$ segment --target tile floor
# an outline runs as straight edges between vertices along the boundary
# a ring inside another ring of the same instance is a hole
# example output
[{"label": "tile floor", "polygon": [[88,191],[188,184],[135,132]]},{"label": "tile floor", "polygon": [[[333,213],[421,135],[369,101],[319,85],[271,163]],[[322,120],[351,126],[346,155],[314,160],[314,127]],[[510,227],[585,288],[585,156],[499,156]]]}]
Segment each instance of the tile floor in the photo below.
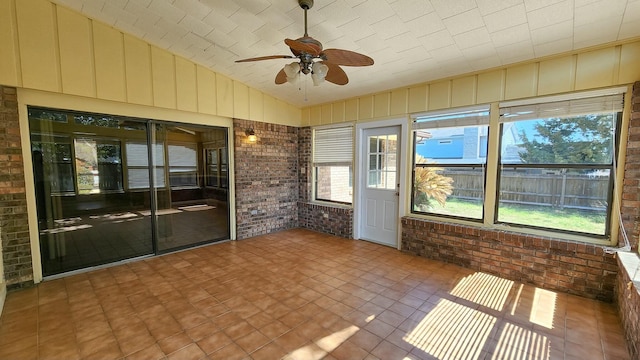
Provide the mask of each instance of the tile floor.
[{"label": "tile floor", "polygon": [[0,359],[281,359],[602,359],[629,359],[619,320],[613,305],[541,289],[458,267],[404,254],[390,248],[361,241],[344,239],[299,229],[244,240],[213,245],[44,282],[35,288],[9,293],[0,322]]}]

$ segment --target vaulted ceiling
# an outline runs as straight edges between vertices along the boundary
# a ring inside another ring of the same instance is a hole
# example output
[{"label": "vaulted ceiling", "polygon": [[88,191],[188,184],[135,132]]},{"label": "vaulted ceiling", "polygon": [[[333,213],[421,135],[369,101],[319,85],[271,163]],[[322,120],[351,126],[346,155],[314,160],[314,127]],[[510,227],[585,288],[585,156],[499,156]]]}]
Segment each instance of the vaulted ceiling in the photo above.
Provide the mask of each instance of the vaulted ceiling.
[{"label": "vaulted ceiling", "polygon": [[302,107],[410,85],[629,39],[640,36],[640,0],[317,0],[308,13],[308,34],[323,43],[324,48],[341,48],[365,54],[375,59],[375,64],[367,67],[343,67],[349,78],[349,84],[340,86],[326,82],[315,88],[309,76],[294,84],[275,85],[275,74],[292,59],[278,59],[246,63],[234,63],[239,59],[269,55],[292,55],[282,40],[300,38],[304,32],[304,13],[296,0],[52,0],[60,4],[133,35],[289,103]]}]

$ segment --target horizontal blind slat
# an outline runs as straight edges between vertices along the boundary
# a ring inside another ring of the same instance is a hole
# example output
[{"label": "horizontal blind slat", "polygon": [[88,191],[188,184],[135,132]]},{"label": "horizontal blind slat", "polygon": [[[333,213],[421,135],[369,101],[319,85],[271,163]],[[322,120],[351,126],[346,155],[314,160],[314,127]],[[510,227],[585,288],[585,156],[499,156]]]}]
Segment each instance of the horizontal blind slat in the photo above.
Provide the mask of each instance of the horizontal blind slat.
[{"label": "horizontal blind slat", "polygon": [[347,127],[320,129],[314,129],[314,147],[313,160],[314,164],[339,163],[351,163],[353,155],[353,127]]},{"label": "horizontal blind slat", "polygon": [[500,108],[500,118],[501,122],[506,122],[541,119],[563,117],[572,117],[593,114],[609,113],[622,111],[623,107],[623,94],[617,94],[605,96],[569,100],[507,107]]}]

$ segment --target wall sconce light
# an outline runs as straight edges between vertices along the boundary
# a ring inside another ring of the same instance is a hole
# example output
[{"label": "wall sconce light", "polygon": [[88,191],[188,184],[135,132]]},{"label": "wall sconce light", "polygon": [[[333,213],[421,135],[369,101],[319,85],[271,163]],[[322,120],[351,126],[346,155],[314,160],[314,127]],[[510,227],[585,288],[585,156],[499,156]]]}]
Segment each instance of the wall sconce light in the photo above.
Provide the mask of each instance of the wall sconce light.
[{"label": "wall sconce light", "polygon": [[245,132],[247,136],[247,140],[250,142],[255,142],[257,141],[257,137],[253,128],[250,128],[245,131]]}]

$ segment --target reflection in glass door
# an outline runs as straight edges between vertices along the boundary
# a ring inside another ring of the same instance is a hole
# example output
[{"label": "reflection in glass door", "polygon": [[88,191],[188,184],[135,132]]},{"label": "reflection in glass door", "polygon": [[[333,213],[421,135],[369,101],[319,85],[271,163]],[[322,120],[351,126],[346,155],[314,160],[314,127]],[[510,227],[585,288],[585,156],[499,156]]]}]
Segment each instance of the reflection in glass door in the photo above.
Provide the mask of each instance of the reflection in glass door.
[{"label": "reflection in glass door", "polygon": [[89,267],[229,238],[229,220],[226,169],[226,129],[220,128],[174,125],[147,120],[29,107],[29,120],[43,276],[48,276]]},{"label": "reflection in glass door", "polygon": [[154,154],[155,166],[164,168],[164,173],[156,176],[163,176],[162,187],[156,182],[157,207],[156,218],[158,233],[158,251],[163,252],[204,243],[214,240],[227,239],[229,235],[227,195],[226,169],[218,171],[227,161],[225,150],[223,159],[219,154],[221,148],[226,149],[226,132],[215,129],[192,126],[165,124],[159,124],[154,129],[152,136],[155,152],[162,151],[162,156]]}]

